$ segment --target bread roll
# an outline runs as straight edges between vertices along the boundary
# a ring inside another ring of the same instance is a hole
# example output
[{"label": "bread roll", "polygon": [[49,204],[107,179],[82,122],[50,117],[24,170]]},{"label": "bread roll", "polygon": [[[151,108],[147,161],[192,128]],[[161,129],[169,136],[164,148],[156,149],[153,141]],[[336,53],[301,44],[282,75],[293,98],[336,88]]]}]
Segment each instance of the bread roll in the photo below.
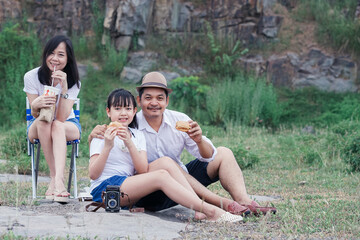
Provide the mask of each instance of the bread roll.
[{"label": "bread roll", "polygon": [[113,127],[117,128],[122,127],[122,124],[118,122],[114,121],[115,122],[111,122],[108,126],[109,127]]},{"label": "bread roll", "polygon": [[189,122],[185,121],[177,121],[176,124],[175,128],[180,131],[187,132],[190,128]]}]

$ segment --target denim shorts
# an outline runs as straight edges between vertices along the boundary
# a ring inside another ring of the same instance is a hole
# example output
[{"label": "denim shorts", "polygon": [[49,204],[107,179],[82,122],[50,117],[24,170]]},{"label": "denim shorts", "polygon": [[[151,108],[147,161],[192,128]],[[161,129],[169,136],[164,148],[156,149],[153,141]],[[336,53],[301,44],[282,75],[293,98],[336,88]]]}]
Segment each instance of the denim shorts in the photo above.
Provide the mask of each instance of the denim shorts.
[{"label": "denim shorts", "polygon": [[94,189],[92,190],[91,194],[93,197],[93,201],[98,202],[103,202],[102,197],[102,192],[105,191],[106,191],[106,187],[109,185],[121,186],[123,182],[127,177],[128,176],[119,176],[115,175],[105,180],[98,186]]},{"label": "denim shorts", "polygon": [[[82,129],[81,131],[81,126],[78,119],[76,118],[69,118],[71,119],[67,119],[66,121],[74,123],[78,129],[80,133],[80,137],[81,137]],[[27,127],[27,134],[28,136],[28,132],[30,127],[36,119],[37,118],[34,118],[29,121],[29,125]]]},{"label": "denim shorts", "polygon": [[[147,210],[152,211],[158,211],[172,207],[177,205],[177,203],[173,201],[169,198],[161,191],[156,191],[140,199],[136,204],[137,207],[143,207]],[[211,184],[218,181],[220,179],[217,177],[211,180],[207,173],[207,167],[209,163],[200,161],[196,159],[186,164],[189,174],[199,181],[200,183],[206,187]]]}]

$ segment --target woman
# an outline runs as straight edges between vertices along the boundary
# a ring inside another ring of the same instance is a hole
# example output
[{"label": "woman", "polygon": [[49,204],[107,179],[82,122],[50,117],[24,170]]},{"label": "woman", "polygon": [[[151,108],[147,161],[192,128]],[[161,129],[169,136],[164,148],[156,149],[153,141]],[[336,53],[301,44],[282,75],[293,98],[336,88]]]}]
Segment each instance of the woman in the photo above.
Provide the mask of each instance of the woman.
[{"label": "woman", "polygon": [[156,170],[149,172],[149,165],[147,160],[146,147],[146,141],[142,132],[137,127],[136,113],[137,111],[135,98],[129,91],[122,89],[116,89],[108,96],[106,112],[112,122],[107,128],[105,132],[104,139],[94,138],[90,144],[90,152],[89,175],[91,179],[91,193],[94,201],[102,202],[102,193],[108,185],[120,186],[121,192],[126,193],[121,197],[120,206],[130,206],[134,204],[141,198],[153,192],[160,190],[164,192],[169,198],[176,202],[197,212],[196,219],[205,219],[218,222],[237,222],[242,221],[242,217],[227,212],[213,205],[207,203],[201,200],[190,187],[180,183],[174,173],[165,169]]},{"label": "woman", "polygon": [[[80,84],[78,71],[71,40],[67,36],[59,35],[54,37],[47,42],[42,55],[42,64],[41,66],[31,70],[24,75],[24,89],[30,102],[31,114],[35,117],[30,123],[27,130],[29,139],[32,143],[35,139],[39,139],[42,147],[45,158],[49,167],[51,180],[47,190],[45,194],[47,199],[52,199],[58,202],[67,202],[70,195],[67,191],[64,184],[64,172],[66,157],[66,141],[79,139],[81,134],[81,127],[79,121],[76,119],[72,108],[80,90]],[[55,113],[54,120],[50,122],[38,120],[41,109],[50,107],[55,103]],[[44,95],[44,85],[53,86],[59,90],[60,94],[56,96],[48,96]]]}]

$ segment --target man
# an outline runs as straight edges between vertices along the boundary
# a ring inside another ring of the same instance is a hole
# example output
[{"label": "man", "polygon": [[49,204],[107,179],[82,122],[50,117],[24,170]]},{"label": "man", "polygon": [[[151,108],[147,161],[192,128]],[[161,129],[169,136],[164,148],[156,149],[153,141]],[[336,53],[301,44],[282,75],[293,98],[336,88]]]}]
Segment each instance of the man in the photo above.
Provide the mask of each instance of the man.
[{"label": "man", "polygon": [[[169,102],[169,94],[173,91],[167,87],[167,82],[164,76],[158,72],[150,72],[143,76],[141,86],[136,88],[139,94],[137,101],[142,110],[137,113],[139,128],[144,134],[147,142],[147,151],[148,161],[151,163],[160,158],[166,156],[175,161],[181,167],[186,178],[198,196],[207,202],[222,208],[232,213],[245,215],[251,212],[257,215],[260,211],[265,215],[268,211],[275,213],[276,209],[272,207],[260,207],[258,203],[250,199],[247,193],[242,173],[231,150],[224,147],[215,148],[211,141],[202,135],[202,131],[197,122],[191,120],[186,114],[166,109]],[[161,192],[155,192],[140,200],[136,205],[151,210],[156,211],[168,208],[177,205]],[[233,200],[218,196],[205,187],[219,180],[222,185],[230,194]],[[185,165],[181,161],[180,157],[184,148],[197,159]],[[186,133],[179,131],[174,127],[178,120],[188,121],[191,128]],[[89,137],[90,141],[93,137],[101,137],[106,128],[105,126],[97,126],[92,132]]]}]

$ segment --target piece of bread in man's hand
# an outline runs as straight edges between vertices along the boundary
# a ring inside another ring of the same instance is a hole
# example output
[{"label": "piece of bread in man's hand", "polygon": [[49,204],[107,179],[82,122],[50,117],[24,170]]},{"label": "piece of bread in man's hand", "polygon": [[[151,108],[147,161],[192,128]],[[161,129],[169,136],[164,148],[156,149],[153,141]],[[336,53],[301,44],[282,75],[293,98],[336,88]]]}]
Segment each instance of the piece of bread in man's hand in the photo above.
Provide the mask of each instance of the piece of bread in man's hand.
[{"label": "piece of bread in man's hand", "polygon": [[114,121],[115,122],[111,122],[108,126],[109,127],[113,127],[117,128],[122,127],[122,124],[118,122]]},{"label": "piece of bread in man's hand", "polygon": [[190,128],[189,122],[185,121],[177,121],[176,124],[175,128],[180,131],[187,132]]}]

